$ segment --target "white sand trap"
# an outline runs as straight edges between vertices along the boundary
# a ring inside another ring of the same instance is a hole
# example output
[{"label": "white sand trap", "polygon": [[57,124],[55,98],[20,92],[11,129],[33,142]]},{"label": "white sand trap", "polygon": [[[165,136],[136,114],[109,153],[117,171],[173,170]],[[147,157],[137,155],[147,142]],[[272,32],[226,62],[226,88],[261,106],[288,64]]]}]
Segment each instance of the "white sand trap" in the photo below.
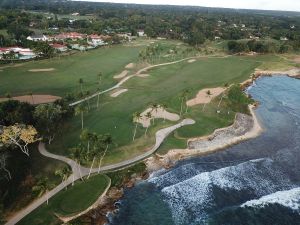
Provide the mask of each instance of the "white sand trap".
[{"label": "white sand trap", "polygon": [[151,76],[148,74],[141,74],[137,75],[138,77],[145,78]]},{"label": "white sand trap", "polygon": [[[30,96],[32,95],[23,95],[25,96],[20,96],[12,97],[13,100],[17,100],[21,102],[27,102],[27,103],[36,105],[37,104],[41,104],[54,102],[59,99],[61,99],[62,98],[58,96],[46,95],[36,95]],[[9,99],[8,98],[0,98],[0,101],[4,101]]]},{"label": "white sand trap", "polygon": [[114,79],[121,79],[125,77],[125,75],[126,77],[129,72],[128,70],[125,70],[123,71],[119,74],[114,76]]},{"label": "white sand trap", "polygon": [[[186,104],[189,106],[193,106],[201,104],[206,104],[210,102],[215,97],[219,95],[226,90],[225,89],[225,88],[218,87],[216,88],[209,88],[200,90],[195,98],[187,101]],[[210,95],[207,94],[208,91],[210,91]]]},{"label": "white sand trap", "polygon": [[44,69],[33,69],[27,70],[30,72],[50,72],[56,70],[53,68],[46,68]]},{"label": "white sand trap", "polygon": [[135,65],[134,63],[130,63],[124,67],[126,68],[124,69],[132,69],[136,66]]},{"label": "white sand trap", "polygon": [[196,59],[192,59],[188,60],[188,63],[192,63],[196,61]]},{"label": "white sand trap", "polygon": [[111,94],[110,96],[115,98],[116,97],[117,97],[123,93],[127,92],[129,90],[127,89],[120,89],[116,91]]},{"label": "white sand trap", "polygon": [[151,108],[149,108],[142,113],[141,112],[141,116],[142,118],[137,121],[137,122],[142,124],[145,128],[150,126],[151,124],[150,118],[149,120],[146,116],[146,114],[149,112],[151,112],[152,118],[158,118],[165,119],[171,121],[177,121],[180,119],[179,115],[175,114],[176,113],[171,113],[167,111],[160,107],[156,110]]}]

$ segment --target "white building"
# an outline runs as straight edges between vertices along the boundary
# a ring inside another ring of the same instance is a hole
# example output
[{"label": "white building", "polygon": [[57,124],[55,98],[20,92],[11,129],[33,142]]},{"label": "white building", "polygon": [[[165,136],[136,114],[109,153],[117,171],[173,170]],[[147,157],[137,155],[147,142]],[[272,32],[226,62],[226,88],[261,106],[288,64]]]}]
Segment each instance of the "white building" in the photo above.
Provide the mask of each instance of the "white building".
[{"label": "white building", "polygon": [[29,36],[28,35],[27,40],[34,41],[43,41],[44,42],[49,40],[47,36],[43,35],[32,35],[34,36]]},{"label": "white building", "polygon": [[138,30],[137,32],[139,37],[143,37],[147,35],[145,33],[144,30]]},{"label": "white building", "polygon": [[88,44],[95,46],[99,46],[104,45],[106,44],[102,37],[103,36],[95,35],[89,35],[88,40]]}]

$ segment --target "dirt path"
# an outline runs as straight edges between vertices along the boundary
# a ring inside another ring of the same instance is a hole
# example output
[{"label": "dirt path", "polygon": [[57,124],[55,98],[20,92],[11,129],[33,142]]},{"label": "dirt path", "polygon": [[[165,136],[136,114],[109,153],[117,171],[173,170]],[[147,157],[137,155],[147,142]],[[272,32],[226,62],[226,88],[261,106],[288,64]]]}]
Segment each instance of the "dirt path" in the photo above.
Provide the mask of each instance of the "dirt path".
[{"label": "dirt path", "polygon": [[135,77],[142,74],[150,69],[162,66],[170,65],[179,63],[184,61],[200,58],[198,57],[189,57],[187,58],[171,62],[158,64],[149,66],[146,67],[141,69],[134,74],[132,75],[130,75],[124,78],[115,85],[112,87],[103,91],[97,92],[85,98],[74,102],[69,104],[69,106],[75,106],[81,103],[91,99],[98,96],[99,95],[101,95],[118,88],[123,84],[133,77]]},{"label": "dirt path", "polygon": [[[14,225],[27,215],[47,201],[47,195],[50,200],[51,196],[52,197],[65,188],[65,185],[69,185],[73,182],[85,176],[89,174],[89,168],[83,167],[79,165],[73,160],[63,156],[53,154],[47,151],[44,143],[40,143],[38,147],[40,153],[46,157],[62,161],[68,164],[72,169],[72,173],[66,181],[60,184],[55,188],[50,191],[45,195],[39,198],[22,210],[17,213],[12,217],[9,220],[5,225]],[[100,169],[100,173],[120,169],[136,163],[148,157],[154,153],[160,146],[167,136],[175,130],[183,126],[190,125],[195,123],[195,121],[191,119],[185,119],[179,123],[170,127],[165,128],[160,130],[156,132],[156,142],[154,146],[148,151],[142,154],[131,159],[120,162],[115,164],[104,166]],[[98,168],[92,169],[92,173],[98,173]]]}]

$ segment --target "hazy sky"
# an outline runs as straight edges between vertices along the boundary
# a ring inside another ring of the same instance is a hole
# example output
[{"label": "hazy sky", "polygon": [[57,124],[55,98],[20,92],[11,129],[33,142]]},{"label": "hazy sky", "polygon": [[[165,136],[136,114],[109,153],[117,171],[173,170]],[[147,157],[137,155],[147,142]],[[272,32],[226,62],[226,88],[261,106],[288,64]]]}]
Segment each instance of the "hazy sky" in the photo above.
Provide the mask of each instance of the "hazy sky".
[{"label": "hazy sky", "polygon": [[256,9],[280,10],[300,11],[300,0],[80,0],[83,1],[108,2],[127,3],[152,4],[158,4],[181,5],[193,5],[213,7],[237,8]]}]

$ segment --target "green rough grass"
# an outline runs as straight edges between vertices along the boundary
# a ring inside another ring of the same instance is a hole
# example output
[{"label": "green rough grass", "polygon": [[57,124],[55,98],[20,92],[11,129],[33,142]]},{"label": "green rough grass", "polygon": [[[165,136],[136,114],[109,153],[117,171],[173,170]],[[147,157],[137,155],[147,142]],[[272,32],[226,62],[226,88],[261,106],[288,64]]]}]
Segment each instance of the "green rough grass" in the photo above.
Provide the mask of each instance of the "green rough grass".
[{"label": "green rough grass", "polygon": [[69,186],[68,190],[64,190],[59,193],[49,200],[49,205],[44,204],[35,210],[19,222],[18,225],[42,225],[46,224],[48,225],[61,224],[57,218],[54,214],[55,213],[66,216],[81,212],[87,208],[94,203],[105,190],[109,182],[109,177],[102,175],[94,175],[96,176],[91,176],[89,180],[75,182],[77,183],[73,186]]},{"label": "green rough grass", "polygon": [[[179,114],[180,108],[180,100],[179,96],[182,91],[187,88],[191,91],[189,98],[192,98],[202,88],[223,86],[226,83],[237,83],[247,79],[249,76],[260,63],[252,59],[237,57],[230,57],[226,58],[204,58],[192,63],[184,62],[154,69],[148,73],[152,76],[145,78],[133,78],[122,86],[130,90],[116,98],[112,98],[107,95],[101,97],[101,106],[99,110],[91,110],[84,118],[86,128],[98,133],[110,133],[115,141],[105,159],[106,163],[118,162],[123,160],[128,159],[144,150],[146,146],[151,146],[154,142],[153,135],[151,139],[143,137],[144,130],[140,125],[137,134],[138,139],[132,146],[132,136],[134,125],[132,122],[132,114],[137,111],[143,112],[151,102],[164,103],[168,104],[168,110]],[[202,112],[202,107],[197,107],[190,110],[186,117],[191,117],[197,121],[196,125],[183,127],[178,131],[179,135],[185,137],[196,136],[212,132],[215,128],[219,128],[232,122],[233,114],[229,115],[225,114],[217,115],[214,108]],[[80,132],[80,119],[78,115],[69,123],[69,127],[61,138],[58,138],[50,148],[54,152],[61,154],[68,154],[67,149],[76,145]],[[149,134],[154,134],[156,129],[174,124],[169,122],[164,123],[157,120],[156,126],[151,128]]]},{"label": "green rough grass", "polygon": [[[84,82],[83,88],[86,90],[95,91],[98,86],[97,83],[98,79],[97,74],[102,71],[103,76],[100,88],[105,89],[110,87],[117,82],[113,78],[113,76],[121,72],[128,63],[137,61],[139,52],[142,47],[125,47],[120,45],[117,46],[102,48],[83,53],[77,53],[73,55],[59,58],[55,58],[47,60],[34,61],[22,64],[17,67],[4,68],[2,72],[0,72],[0,96],[9,93],[14,96],[25,94],[32,92],[35,94],[50,94],[62,96],[70,92],[79,92],[80,90],[79,79],[82,78]],[[56,71],[48,72],[29,72],[30,69],[40,69],[43,68],[54,68]]]}]

